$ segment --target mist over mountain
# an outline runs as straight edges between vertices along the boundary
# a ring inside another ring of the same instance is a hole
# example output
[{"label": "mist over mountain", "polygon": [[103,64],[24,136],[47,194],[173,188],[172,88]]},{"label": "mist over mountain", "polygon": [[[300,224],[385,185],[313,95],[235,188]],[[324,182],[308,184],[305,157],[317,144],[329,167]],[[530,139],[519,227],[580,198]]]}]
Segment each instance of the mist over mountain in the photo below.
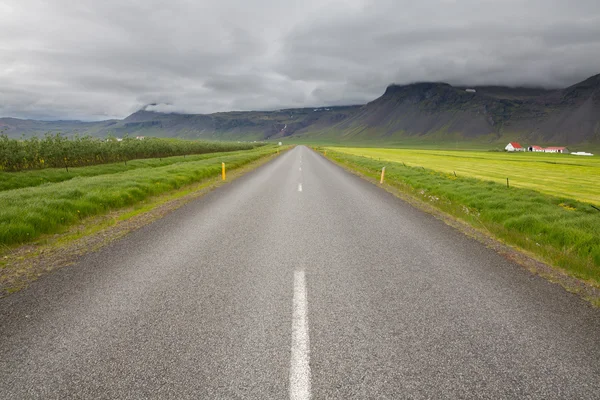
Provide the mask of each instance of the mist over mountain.
[{"label": "mist over mountain", "polygon": [[192,139],[233,140],[264,140],[285,138],[338,141],[398,141],[418,139],[422,141],[473,140],[490,143],[498,143],[508,140],[519,140],[568,145],[582,143],[600,143],[600,74],[567,88],[554,90],[523,87],[485,86],[453,86],[446,83],[423,82],[404,85],[390,85],[382,96],[364,105],[285,109],[274,111],[241,111],[206,114],[189,114],[158,112],[155,104],[147,106],[124,119],[95,122],[22,120],[13,118],[0,118],[0,130],[11,137],[42,135],[47,132],[61,132],[68,135],[77,133],[97,136],[116,135],[176,137]]}]

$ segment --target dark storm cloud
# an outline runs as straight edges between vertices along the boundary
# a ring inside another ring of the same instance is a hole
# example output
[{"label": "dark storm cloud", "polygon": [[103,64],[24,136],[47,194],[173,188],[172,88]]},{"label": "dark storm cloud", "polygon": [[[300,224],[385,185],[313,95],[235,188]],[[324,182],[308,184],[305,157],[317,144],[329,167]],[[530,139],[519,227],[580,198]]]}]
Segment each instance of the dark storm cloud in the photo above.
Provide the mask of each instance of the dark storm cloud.
[{"label": "dark storm cloud", "polygon": [[158,111],[203,112],[365,103],[380,95],[388,84],[430,80],[469,85],[494,84],[564,87],[600,72],[600,2],[594,0],[445,0],[395,1],[391,0],[298,0],[285,2],[274,0],[167,1],[68,0],[0,0],[0,116],[95,119],[121,117],[154,102]]}]

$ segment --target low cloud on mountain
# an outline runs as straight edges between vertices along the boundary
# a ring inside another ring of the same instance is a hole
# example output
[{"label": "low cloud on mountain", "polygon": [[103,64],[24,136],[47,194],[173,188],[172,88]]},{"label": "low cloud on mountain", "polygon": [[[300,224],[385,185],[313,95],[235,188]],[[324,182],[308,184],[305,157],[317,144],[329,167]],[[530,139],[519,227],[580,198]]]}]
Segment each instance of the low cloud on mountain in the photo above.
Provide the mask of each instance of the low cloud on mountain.
[{"label": "low cloud on mountain", "polygon": [[364,103],[380,95],[389,83],[407,83],[417,81],[441,81],[465,85],[530,85],[555,88],[570,85],[600,72],[600,3],[596,0],[429,0],[418,1],[368,0],[329,1],[223,0],[217,2],[178,0],[115,1],[11,0],[0,2],[0,116],[48,119],[78,119],[93,120],[122,117],[151,103],[157,111],[203,113],[231,110],[248,110]]}]

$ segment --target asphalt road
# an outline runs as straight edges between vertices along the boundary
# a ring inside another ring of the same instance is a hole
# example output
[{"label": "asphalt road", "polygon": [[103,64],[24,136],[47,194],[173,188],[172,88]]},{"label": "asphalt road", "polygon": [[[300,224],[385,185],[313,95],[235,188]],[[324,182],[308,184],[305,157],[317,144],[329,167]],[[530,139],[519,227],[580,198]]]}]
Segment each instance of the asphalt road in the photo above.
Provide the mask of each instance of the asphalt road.
[{"label": "asphalt road", "polygon": [[34,283],[30,288],[0,300],[0,399],[128,398],[214,399],[221,398],[276,399],[425,398],[494,398],[585,399],[600,398],[600,312],[558,286],[533,275],[441,222],[343,170],[304,147],[298,147],[266,165],[110,245]]}]

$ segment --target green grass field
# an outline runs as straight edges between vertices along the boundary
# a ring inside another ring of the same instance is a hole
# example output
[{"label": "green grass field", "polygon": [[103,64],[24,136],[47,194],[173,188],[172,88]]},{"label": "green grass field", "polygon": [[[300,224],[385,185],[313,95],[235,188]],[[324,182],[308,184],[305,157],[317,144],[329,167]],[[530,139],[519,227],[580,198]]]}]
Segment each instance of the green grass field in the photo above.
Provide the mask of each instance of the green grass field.
[{"label": "green grass field", "polygon": [[0,133],[0,171],[13,172],[28,170],[38,170],[48,168],[65,168],[67,173],[69,168],[122,162],[126,163],[130,160],[201,154],[247,150],[262,146],[264,143],[201,141],[161,138],[151,138],[139,140],[127,136],[119,140],[109,137],[105,139],[76,135],[71,138],[58,134],[51,134],[47,133],[43,138],[33,137],[26,139],[12,139],[5,135]]},{"label": "green grass field", "polygon": [[[308,145],[313,147],[376,148],[451,151],[502,152],[509,141],[520,141],[522,145],[535,144],[546,147],[551,146],[562,146],[566,143],[546,143],[542,142],[530,143],[517,136],[504,135],[501,139],[494,135],[487,135],[469,139],[457,134],[453,135],[446,132],[441,132],[437,135],[421,137],[422,136],[387,135],[383,132],[373,132],[369,135],[362,137],[354,137],[350,132],[330,131],[315,132],[305,135],[291,136],[270,141],[274,144],[281,140],[286,144]],[[569,144],[566,146],[572,151],[585,151],[600,155],[600,142]]]},{"label": "green grass field", "polygon": [[[110,164],[92,167],[72,168],[69,173],[73,176],[54,183],[47,183],[36,186],[36,173],[44,177],[52,176],[52,169],[24,173],[33,185],[16,189],[0,191],[0,245],[14,245],[29,242],[39,237],[43,234],[56,233],[86,217],[103,214],[113,210],[133,205],[153,196],[168,192],[189,184],[220,176],[222,161],[230,171],[277,152],[277,147],[266,146],[250,150],[237,152],[212,154],[207,156],[181,157],[159,160],[142,160],[128,163],[127,170],[123,164],[116,165]],[[62,171],[55,171],[57,175],[63,178]]]},{"label": "green grass field", "polygon": [[198,155],[178,156],[163,158],[156,158],[132,160],[125,163],[120,163],[105,164],[83,167],[71,168],[68,172],[62,168],[50,168],[39,170],[30,170],[15,172],[8,172],[0,171],[0,191],[16,189],[66,181],[78,177],[89,177],[103,175],[115,174],[138,169],[146,169],[157,168],[179,163],[193,162],[218,157],[237,155],[246,153],[247,150],[233,152],[211,153]]},{"label": "green grass field", "polygon": [[540,192],[558,196],[567,196],[574,199],[600,205],[600,157],[575,156],[566,154],[526,153],[516,153],[473,151],[450,151],[415,149],[354,148],[340,147],[330,148],[343,153],[402,163],[411,166],[421,166],[425,168],[452,174],[456,172],[458,176],[464,176],[506,184],[507,177],[511,186],[533,189]]},{"label": "green grass field", "polygon": [[[528,251],[547,263],[559,267],[571,275],[600,287],[600,212],[589,204],[578,201],[575,197],[598,200],[599,191],[584,187],[586,183],[598,188],[598,159],[562,156],[521,154],[517,155],[475,153],[453,154],[449,152],[405,151],[404,150],[327,148],[327,156],[337,162],[372,178],[378,179],[382,166],[386,167],[386,183],[486,232],[507,243]],[[552,195],[522,187],[506,187],[506,183],[499,174],[494,178],[492,165],[501,165],[505,173],[521,177],[523,186],[537,174],[543,174],[546,180],[565,187],[561,190],[550,190],[557,194]],[[390,158],[405,161],[406,167],[403,163],[389,161]],[[381,160],[364,156],[383,156]],[[582,187],[572,184],[571,179],[576,180]],[[548,161],[562,161],[559,165]],[[453,169],[459,177],[454,176]]]}]

